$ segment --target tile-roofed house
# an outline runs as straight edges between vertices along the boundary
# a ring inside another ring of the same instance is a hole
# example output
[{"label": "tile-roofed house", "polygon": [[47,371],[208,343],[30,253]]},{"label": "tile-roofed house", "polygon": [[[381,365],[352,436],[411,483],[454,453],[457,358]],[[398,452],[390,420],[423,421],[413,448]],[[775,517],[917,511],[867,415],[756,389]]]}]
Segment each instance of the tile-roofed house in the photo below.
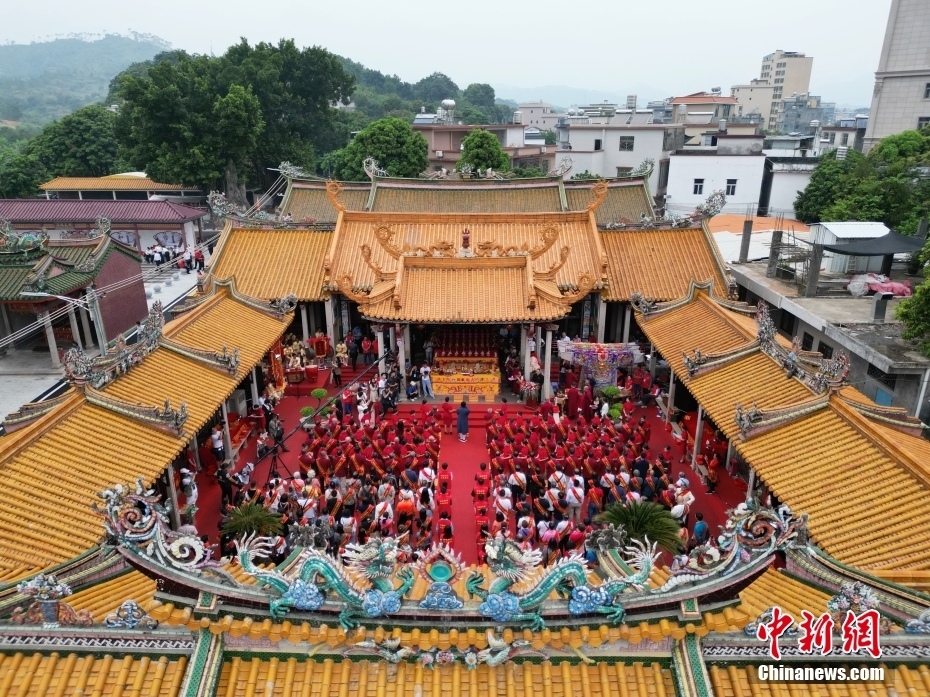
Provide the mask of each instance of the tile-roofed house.
[{"label": "tile-roofed house", "polygon": [[[915,531],[930,529],[930,470],[922,460],[928,451],[926,441],[912,433],[915,425],[898,410],[889,408],[881,413],[851,386],[823,397],[795,377],[786,377],[784,368],[754,343],[759,330],[747,318],[693,287],[689,296],[668,305],[667,309],[639,316],[640,327],[714,423],[730,438],[735,448],[780,501],[810,515],[809,528],[813,542],[840,561],[864,570],[930,570],[930,539],[915,535]],[[738,405],[752,406],[775,419],[772,426],[749,435],[735,420]],[[685,359],[699,349],[714,367],[692,374]],[[901,424],[889,438],[892,422]]]},{"label": "tile-roofed house", "polygon": [[0,569],[39,569],[67,560],[97,543],[101,535],[100,518],[90,508],[104,482],[128,482],[140,477],[152,483],[187,445],[191,434],[198,432],[283,332],[289,319],[280,320],[236,298],[234,286],[206,297],[196,308],[166,325],[161,336],[188,350],[207,352],[238,349],[239,363],[235,375],[217,369],[181,352],[161,346],[142,359],[141,363],[99,390],[100,399],[132,405],[161,406],[167,398],[175,406],[185,401],[189,413],[186,436],[164,431],[91,400],[78,390],[33,422],[0,439],[0,485],[6,493],[0,504]]},{"label": "tile-roofed house", "polygon": [[[607,179],[608,186],[607,195],[596,211],[596,220],[599,227],[625,219],[634,222],[639,222],[643,216],[651,218],[655,216],[651,197],[642,179]],[[568,180],[564,184],[568,210],[584,211],[591,196],[591,185],[584,180]]]},{"label": "tile-roofed house", "polygon": [[203,218],[208,215],[207,210],[164,200],[132,200],[0,199],[0,220],[7,220],[14,230],[44,230],[51,239],[74,239],[91,233],[103,224],[114,238],[125,244],[140,250],[160,243],[166,246],[193,246],[201,239],[203,231]]},{"label": "tile-roofed house", "polygon": [[178,184],[156,182],[142,173],[125,173],[100,177],[57,177],[39,186],[47,198],[72,199],[96,199],[105,198],[115,200],[144,200],[153,196],[168,196],[182,198],[189,198],[193,201],[202,199],[202,193],[198,187],[185,186]]},{"label": "tile-roofed house", "polygon": [[380,212],[469,213],[529,213],[556,212],[562,210],[558,180],[554,178],[501,181],[494,180],[429,182],[425,185],[415,182],[407,183],[402,180],[378,180],[372,210]]}]

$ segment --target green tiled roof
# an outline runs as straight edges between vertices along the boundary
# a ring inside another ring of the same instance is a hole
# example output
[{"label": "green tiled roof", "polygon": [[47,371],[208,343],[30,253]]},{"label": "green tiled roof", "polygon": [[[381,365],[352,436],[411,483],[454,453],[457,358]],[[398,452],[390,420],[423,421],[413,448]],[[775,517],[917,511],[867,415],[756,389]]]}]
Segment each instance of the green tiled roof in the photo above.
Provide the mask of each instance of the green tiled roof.
[{"label": "green tiled roof", "polygon": [[[51,245],[46,247],[43,254],[34,252],[27,257],[22,254],[0,255],[0,300],[11,301],[25,301],[34,299],[21,295],[21,290],[33,288],[37,291],[60,295],[88,285],[96,276],[104,262],[114,250],[123,249],[107,237],[94,243],[73,245]],[[88,271],[77,271],[75,267],[85,262],[93,256],[97,252],[93,268]]]}]

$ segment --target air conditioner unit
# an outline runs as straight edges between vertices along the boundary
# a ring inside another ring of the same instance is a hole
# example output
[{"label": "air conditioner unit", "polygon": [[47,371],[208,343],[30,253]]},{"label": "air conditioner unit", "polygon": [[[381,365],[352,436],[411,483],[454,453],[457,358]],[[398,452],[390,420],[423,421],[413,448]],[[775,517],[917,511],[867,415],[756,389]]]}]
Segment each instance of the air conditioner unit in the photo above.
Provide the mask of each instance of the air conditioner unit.
[{"label": "air conditioner unit", "polygon": [[542,154],[546,154],[547,152],[547,150],[545,146],[541,146],[543,147],[540,147],[540,153]]},{"label": "air conditioner unit", "polygon": [[442,159],[443,157],[443,151],[441,150],[436,150],[435,152],[436,156],[438,159]]}]

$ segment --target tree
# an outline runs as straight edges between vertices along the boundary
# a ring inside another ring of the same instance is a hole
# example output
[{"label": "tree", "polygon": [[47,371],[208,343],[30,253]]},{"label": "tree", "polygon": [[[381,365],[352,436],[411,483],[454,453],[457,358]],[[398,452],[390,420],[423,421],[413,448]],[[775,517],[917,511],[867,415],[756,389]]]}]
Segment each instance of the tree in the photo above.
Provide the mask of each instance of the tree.
[{"label": "tree", "polygon": [[475,107],[491,110],[495,107],[495,91],[491,85],[484,83],[471,83],[464,91],[462,95],[464,101]]},{"label": "tree", "polygon": [[557,134],[553,129],[549,129],[542,132],[545,140],[545,145],[555,145],[557,142]]},{"label": "tree", "polygon": [[229,199],[242,206],[245,202],[244,187],[239,181],[239,170],[246,164],[264,124],[259,103],[249,87],[233,84],[220,91],[217,73],[221,66],[218,60],[204,56],[181,58],[177,65],[165,60],[150,68],[145,77],[124,76],[121,93],[125,101],[116,123],[116,131],[121,143],[121,153],[132,167],[145,171],[157,181],[199,185],[206,189],[213,187],[219,179],[224,178]]},{"label": "tree", "polygon": [[393,117],[389,117],[374,122],[357,134],[354,140],[345,148],[324,159],[322,165],[331,171],[331,176],[345,181],[363,181],[368,179],[362,163],[371,156],[392,177],[416,177],[429,167],[428,144],[422,134],[413,131],[409,123]]},{"label": "tree", "polygon": [[438,103],[445,99],[454,99],[458,98],[460,90],[456,84],[447,76],[441,73],[437,72],[423,78],[413,85],[413,91],[415,98],[423,102],[432,103]]},{"label": "tree", "polygon": [[118,143],[115,132],[116,114],[98,105],[91,105],[80,109],[45,128],[41,134],[29,142],[23,149],[24,154],[35,156],[50,176],[85,177],[99,177],[118,172]]},{"label": "tree", "polygon": [[503,150],[496,136],[487,131],[480,129],[473,129],[462,141],[461,159],[455,167],[458,171],[463,165],[467,165],[477,170],[483,171],[490,168],[496,171],[506,171],[509,167],[509,157]]},{"label": "tree", "polygon": [[32,198],[37,194],[39,185],[50,179],[41,161],[34,155],[29,155],[16,152],[13,148],[5,147],[0,147],[0,198]]},{"label": "tree", "polygon": [[[930,358],[930,277],[922,283],[916,287],[912,296],[901,301],[896,310],[896,317],[904,324],[905,328],[903,335],[904,339],[917,340],[919,350]],[[925,249],[925,254],[930,253],[930,249]]]},{"label": "tree", "polygon": [[569,179],[576,180],[591,180],[600,178],[598,175],[590,173],[587,169],[586,171],[574,173]]},{"label": "tree", "polygon": [[292,40],[282,40],[276,45],[262,43],[252,46],[244,39],[219,57],[177,55],[177,63],[165,59],[146,68],[141,74],[124,73],[119,82],[119,97],[125,100],[116,124],[123,157],[135,168],[143,169],[157,180],[213,187],[222,178],[226,179],[226,191],[231,199],[243,201],[243,187],[239,179],[261,185],[278,175],[267,172],[285,159],[305,167],[314,166],[320,154],[348,142],[349,127],[338,119],[333,102],[349,102],[355,82],[336,57],[319,47],[298,49]]},{"label": "tree", "polygon": [[249,503],[234,508],[222,526],[222,533],[236,538],[254,534],[261,536],[270,536],[280,534],[282,530],[281,517],[273,513],[259,504]]},{"label": "tree", "polygon": [[540,167],[535,167],[531,168],[515,168],[511,170],[514,178],[532,178],[545,176],[545,174]]},{"label": "tree", "polygon": [[277,45],[261,42],[252,47],[244,37],[239,43],[229,48],[219,62],[218,87],[221,94],[234,84],[251,87],[259,103],[264,123],[250,156],[254,180],[260,184],[270,184],[277,174],[268,170],[286,160],[312,170],[318,155],[347,144],[350,131],[335,127],[336,110],[332,105],[336,102],[348,104],[351,100],[355,84],[353,76],[346,72],[339,58],[318,46],[299,49],[293,40],[280,40]]},{"label": "tree", "polygon": [[667,509],[657,504],[645,501],[634,501],[627,505],[616,503],[608,505],[603,512],[596,517],[596,522],[610,524],[623,528],[630,541],[636,540],[644,544],[656,543],[661,550],[674,554],[682,549],[682,542],[679,537],[680,525]]}]

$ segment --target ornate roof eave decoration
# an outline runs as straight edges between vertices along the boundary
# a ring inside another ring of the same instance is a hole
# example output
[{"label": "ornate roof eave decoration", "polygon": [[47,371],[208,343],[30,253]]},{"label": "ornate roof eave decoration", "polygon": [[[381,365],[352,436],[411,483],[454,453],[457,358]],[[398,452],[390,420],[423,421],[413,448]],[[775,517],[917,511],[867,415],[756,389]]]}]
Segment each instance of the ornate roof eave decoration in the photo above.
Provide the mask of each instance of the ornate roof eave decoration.
[{"label": "ornate roof eave decoration", "polygon": [[750,408],[746,408],[736,403],[734,420],[740,430],[740,439],[744,441],[748,439],[797,420],[815,412],[829,407],[830,399],[830,392],[816,397],[808,401],[772,410],[761,410],[755,402]]},{"label": "ornate roof eave decoration", "polygon": [[399,259],[403,254],[402,250],[393,243],[394,231],[390,225],[383,223],[373,225],[373,230],[375,238],[381,246],[389,255],[395,259]]},{"label": "ornate roof eave decoration", "polygon": [[558,272],[565,264],[571,252],[571,248],[567,246],[563,246],[559,252],[559,258],[551,264],[547,270],[543,271],[534,271],[534,277],[543,280],[552,280]]},{"label": "ornate roof eave decoration", "polygon": [[208,203],[215,216],[225,218],[229,221],[235,220],[237,226],[246,227],[260,227],[266,225],[272,225],[276,222],[274,216],[261,210],[250,212],[228,202],[225,195],[216,191],[211,191],[207,198]]},{"label": "ornate roof eave decoration", "polygon": [[688,294],[676,300],[659,303],[646,297],[640,292],[633,292],[630,296],[630,302],[634,309],[646,318],[683,307],[694,301],[698,292],[704,292],[713,303],[722,308],[747,316],[755,316],[757,311],[756,306],[751,306],[743,302],[728,300],[717,297],[713,294],[715,283],[713,279],[709,279],[702,282],[692,279],[690,283]]},{"label": "ornate roof eave decoration", "polygon": [[[110,245],[114,240],[107,234],[102,236],[101,241],[90,255],[83,261],[79,264],[75,265],[74,270],[83,273],[93,273],[106,256],[109,250]],[[108,219],[104,219],[109,223]]]},{"label": "ornate roof eave decoration", "polygon": [[836,391],[844,385],[850,369],[850,360],[845,351],[840,351],[835,359],[828,360],[821,358],[818,362],[815,357],[820,355],[801,351],[799,338],[795,337],[790,350],[783,347],[777,339],[777,331],[768,311],[767,303],[760,299],[756,314],[756,322],[758,329],[758,339],[764,352],[781,365],[789,378],[795,377],[817,394],[823,394],[828,391]]},{"label": "ornate roof eave decoration", "polygon": [[578,278],[575,291],[570,293],[563,293],[559,301],[565,305],[570,305],[581,300],[593,290],[598,280],[591,274],[587,272],[582,272]]},{"label": "ornate roof eave decoration", "polygon": [[146,424],[153,427],[180,437],[185,435],[183,427],[189,416],[186,403],[181,401],[178,410],[171,407],[170,400],[166,398],[162,408],[128,403],[96,390],[88,385],[83,385],[84,396],[88,402],[107,410]]},{"label": "ornate roof eave decoration", "polygon": [[366,264],[373,272],[377,281],[382,281],[387,280],[390,276],[390,274],[384,271],[381,266],[375,263],[372,258],[372,250],[370,246],[364,243],[360,248],[361,255]]},{"label": "ornate roof eave decoration", "polygon": [[236,375],[240,364],[239,348],[235,348],[230,352],[225,344],[219,352],[193,348],[176,342],[162,335],[158,344],[165,349],[183,356],[207,366],[232,375]]},{"label": "ornate roof eave decoration", "polygon": [[336,280],[336,287],[339,292],[360,305],[364,305],[376,302],[394,294],[396,288],[396,284],[388,282],[384,282],[384,288],[374,295],[372,292],[365,293],[357,291],[355,288],[352,275],[345,273]]},{"label": "ornate roof eave decoration", "polygon": [[747,344],[722,352],[711,354],[705,354],[699,349],[694,349],[694,355],[690,356],[683,351],[683,363],[688,372],[690,378],[694,378],[700,375],[748,356],[760,350],[761,346],[758,340],[753,340]]},{"label": "ornate roof eave decoration", "polygon": [[53,410],[73,396],[73,391],[69,388],[62,394],[43,401],[24,404],[17,410],[8,414],[2,422],[5,431],[9,433],[26,426]]},{"label": "ornate roof eave decoration", "polygon": [[572,169],[574,164],[573,160],[570,155],[565,155],[560,159],[556,168],[549,173],[549,176],[560,178],[562,178]]},{"label": "ornate roof eave decoration", "polygon": [[916,437],[921,437],[927,426],[917,418],[909,415],[905,409],[896,407],[888,407],[875,404],[867,404],[847,398],[840,390],[835,395],[840,401],[867,418],[906,434]]},{"label": "ornate roof eave decoration", "polygon": [[379,178],[384,178],[389,176],[388,172],[379,166],[374,157],[367,157],[363,163],[363,168],[369,178],[373,181]]},{"label": "ornate roof eave decoration", "polygon": [[107,350],[105,354],[92,359],[81,349],[73,348],[64,353],[63,362],[66,376],[73,385],[80,387],[87,385],[95,389],[99,389],[131,369],[158,347],[164,323],[164,318],[161,301],[156,301],[150,309],[147,318],[141,322],[141,329],[135,344],[127,345],[122,335],[118,337],[115,348]]},{"label": "ornate roof eave decoration", "polygon": [[533,247],[526,244],[519,246],[511,245],[506,247],[494,241],[483,242],[476,244],[474,256],[479,257],[507,257],[528,255],[533,260],[537,259],[550,249],[559,238],[563,227],[556,223],[548,223],[543,226],[540,236],[540,243]]},{"label": "ornate roof eave decoration", "polygon": [[41,251],[46,245],[49,238],[47,233],[43,230],[38,233],[31,231],[18,231],[13,228],[11,223],[7,220],[0,218],[0,254],[22,254],[27,255],[31,252]]},{"label": "ornate roof eave decoration", "polygon": [[[677,564],[662,588],[651,588],[649,580],[659,555],[654,544],[617,538],[624,548],[608,550],[610,554],[623,553],[624,575],[592,578],[583,559],[574,555],[542,570],[539,550],[523,550],[512,540],[498,536],[485,544],[491,578],[476,570],[465,579],[469,601],[448,593],[448,582],[433,595],[441,604],[431,608],[429,592],[419,603],[405,599],[419,571],[415,565],[400,563],[399,554],[408,549],[405,539],[374,536],[365,544],[349,545],[346,564],[313,547],[298,548],[288,562],[273,570],[259,567],[256,560],[270,555],[274,540],[250,536],[237,542],[240,567],[256,579],[255,585],[207,578],[199,568],[185,568],[152,548],[167,534],[159,516],[150,514],[158,499],[152,497],[133,513],[134,501],[117,506],[108,518],[124,517],[125,523],[107,524],[108,529],[123,526],[130,530],[109,536],[119,544],[119,551],[135,565],[175,588],[175,604],[206,590],[214,595],[220,616],[238,615],[280,621],[289,613],[301,613],[290,621],[329,621],[336,616],[345,632],[363,623],[390,628],[392,621],[434,623],[438,613],[454,613],[453,622],[462,629],[487,627],[489,622],[515,628],[543,629],[549,626],[577,627],[593,622],[615,626],[662,612],[684,623],[693,611],[702,613],[737,601],[739,591],[770,566],[774,553],[807,544],[805,516],[794,517],[786,506],[775,510],[744,504],[734,509],[716,544],[699,547]],[[430,555],[449,565],[452,577],[464,572],[458,559],[434,547]],[[553,589],[572,587],[568,600],[550,600]],[[190,618],[199,622],[192,599]]]},{"label": "ornate roof eave decoration", "polygon": [[53,574],[42,573],[17,585],[17,592],[35,599],[27,609],[20,607],[14,608],[10,621],[15,624],[42,624],[44,629],[55,629],[62,625],[89,626],[93,624],[93,618],[87,610],[75,611],[73,607],[61,599],[72,594],[71,587],[66,583],[58,581]]},{"label": "ornate roof eave decoration", "polygon": [[346,210],[346,206],[340,197],[344,187],[336,180],[328,180],[326,183],[326,192],[330,203],[337,212],[341,213]]},{"label": "ornate roof eave decoration", "polygon": [[211,295],[216,293],[217,288],[224,288],[228,289],[230,296],[238,302],[281,321],[296,308],[298,301],[296,294],[290,293],[281,298],[277,298],[267,301],[243,294],[236,289],[235,278],[231,277],[224,280],[213,278]]},{"label": "ornate roof eave decoration", "polygon": [[609,190],[607,181],[603,179],[599,179],[593,186],[591,190],[592,197],[586,206],[586,210],[589,214],[597,211],[597,210],[603,203]]},{"label": "ornate roof eave decoration", "polygon": [[95,503],[90,506],[95,513],[103,518],[103,524],[109,543],[118,546],[121,552],[128,550],[152,561],[165,568],[197,576],[208,574],[218,578],[220,583],[237,585],[233,577],[221,567],[221,563],[211,559],[206,548],[196,533],[191,534],[170,529],[167,508],[160,504],[160,496],[145,486],[142,478],[137,478],[134,486],[129,484],[117,484],[97,495],[103,502],[102,508]]},{"label": "ornate roof eave decoration", "polygon": [[881,614],[904,626],[907,633],[930,633],[929,617],[930,605],[926,595],[858,569],[844,564],[816,546],[797,547],[786,551],[787,572],[792,575],[811,579],[815,585],[830,591],[840,591],[845,584],[858,583],[867,585],[878,600]]}]

